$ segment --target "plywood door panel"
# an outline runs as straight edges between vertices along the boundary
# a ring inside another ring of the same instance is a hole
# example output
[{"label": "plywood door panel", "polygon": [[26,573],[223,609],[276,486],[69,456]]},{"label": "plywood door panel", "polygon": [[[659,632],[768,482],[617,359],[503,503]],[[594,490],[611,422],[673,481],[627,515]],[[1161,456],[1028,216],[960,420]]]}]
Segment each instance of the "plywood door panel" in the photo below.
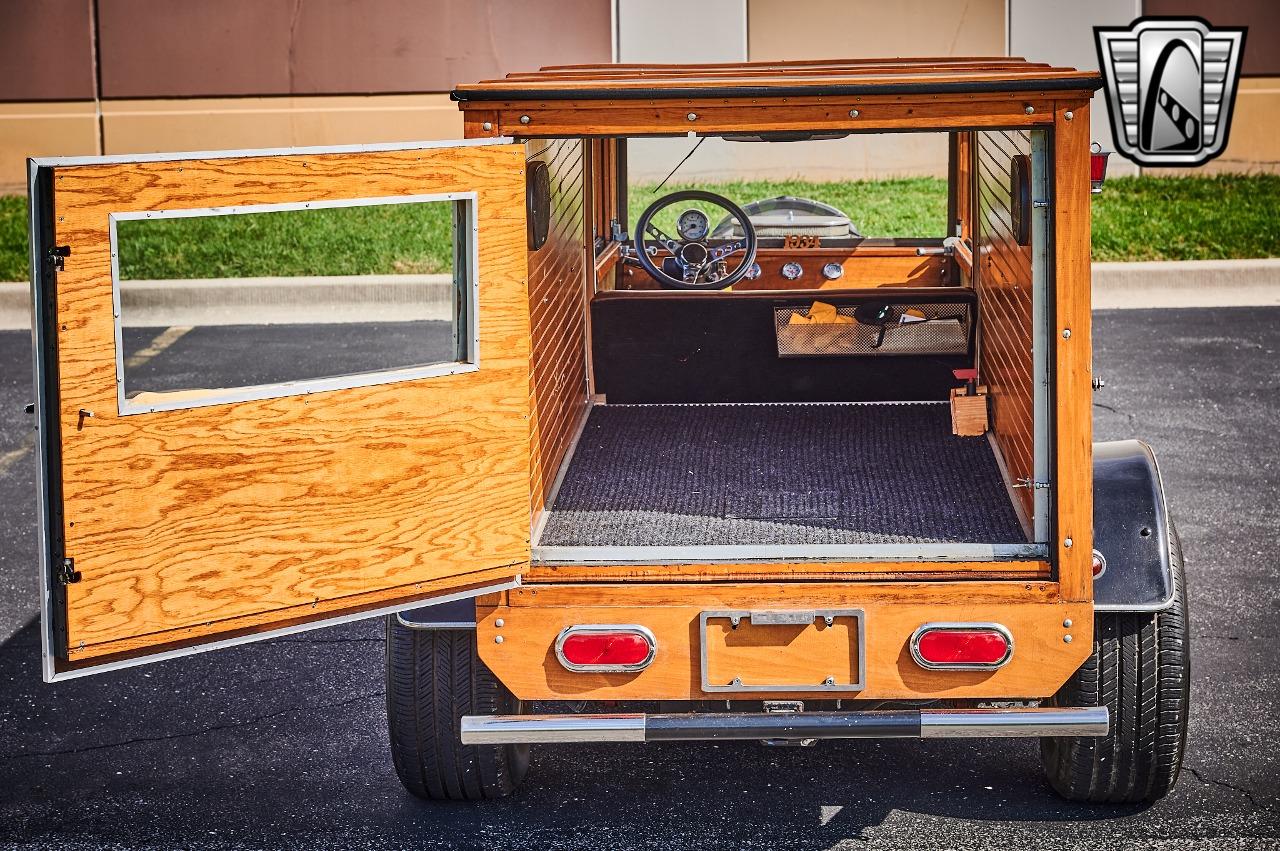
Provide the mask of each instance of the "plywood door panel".
[{"label": "plywood door panel", "polygon": [[[505,145],[62,166],[54,170],[57,242],[71,246],[71,255],[57,277],[58,345],[65,549],[84,579],[66,587],[67,658],[74,661],[110,656],[123,650],[216,638],[244,630],[382,601],[409,600],[449,584],[514,576],[528,562],[528,414],[529,358],[522,146]],[[253,401],[119,417],[107,215],[117,212],[404,196],[424,193],[475,192],[478,221],[480,370],[459,374]]]}]

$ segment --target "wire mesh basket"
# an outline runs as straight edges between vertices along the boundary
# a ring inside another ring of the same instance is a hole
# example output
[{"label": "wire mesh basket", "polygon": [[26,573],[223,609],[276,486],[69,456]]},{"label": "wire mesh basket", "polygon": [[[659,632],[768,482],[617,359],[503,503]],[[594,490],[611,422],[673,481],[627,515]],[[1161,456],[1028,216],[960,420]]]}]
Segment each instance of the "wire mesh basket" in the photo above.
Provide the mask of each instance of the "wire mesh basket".
[{"label": "wire mesh basket", "polygon": [[962,302],[883,305],[881,310],[883,325],[860,322],[855,318],[856,305],[835,306],[817,302],[810,305],[780,307],[774,308],[778,357],[910,355],[963,355],[969,352],[971,305]]}]

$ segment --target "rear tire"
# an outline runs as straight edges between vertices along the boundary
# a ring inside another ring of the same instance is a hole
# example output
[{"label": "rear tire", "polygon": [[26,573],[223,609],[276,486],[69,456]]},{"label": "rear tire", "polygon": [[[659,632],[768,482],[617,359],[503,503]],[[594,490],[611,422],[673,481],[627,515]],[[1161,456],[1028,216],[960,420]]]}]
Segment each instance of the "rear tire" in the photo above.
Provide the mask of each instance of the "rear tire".
[{"label": "rear tire", "polygon": [[1158,800],[1170,791],[1178,778],[1185,746],[1189,705],[1190,669],[1190,642],[1185,581],[1181,545],[1175,529],[1170,529],[1170,560],[1175,596],[1171,607],[1156,613],[1099,612],[1095,616],[1094,653],[1046,705],[1053,706],[1107,706],[1112,723],[1107,737],[1047,737],[1041,739],[1042,762],[1049,784],[1065,799],[1098,803],[1134,803]]},{"label": "rear tire", "polygon": [[387,617],[386,675],[389,736],[394,766],[401,782],[413,795],[430,800],[474,801],[508,796],[521,784],[529,764],[529,745],[462,745],[460,737],[460,720],[463,715],[520,714],[522,705],[478,658],[474,629],[419,630],[403,626],[394,615]]}]

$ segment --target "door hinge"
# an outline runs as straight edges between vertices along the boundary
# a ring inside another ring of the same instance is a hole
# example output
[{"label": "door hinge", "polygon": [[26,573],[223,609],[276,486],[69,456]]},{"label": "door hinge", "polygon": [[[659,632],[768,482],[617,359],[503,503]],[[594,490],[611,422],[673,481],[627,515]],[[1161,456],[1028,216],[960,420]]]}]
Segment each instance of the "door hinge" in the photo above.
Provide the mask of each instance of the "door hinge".
[{"label": "door hinge", "polygon": [[53,261],[55,269],[59,271],[64,270],[65,262],[65,258],[70,256],[71,250],[69,245],[60,245],[51,247],[48,251],[48,255]]},{"label": "door hinge", "polygon": [[1029,477],[1020,477],[1012,487],[1017,488],[1026,488],[1036,490],[1043,490],[1051,488],[1050,482],[1039,481],[1035,481]]},{"label": "door hinge", "polygon": [[58,571],[56,578],[59,584],[66,585],[80,582],[82,578],[82,573],[75,569],[74,559],[69,557],[63,559],[60,569]]}]

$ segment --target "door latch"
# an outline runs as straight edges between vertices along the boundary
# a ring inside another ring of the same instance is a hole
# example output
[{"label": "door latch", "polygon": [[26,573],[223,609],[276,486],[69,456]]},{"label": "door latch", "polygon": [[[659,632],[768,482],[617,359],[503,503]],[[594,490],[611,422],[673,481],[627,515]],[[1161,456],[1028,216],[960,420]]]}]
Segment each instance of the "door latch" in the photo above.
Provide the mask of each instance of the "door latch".
[{"label": "door latch", "polygon": [[75,569],[74,559],[69,557],[63,559],[62,563],[57,573],[56,578],[59,584],[66,585],[80,582],[82,579],[82,573]]},{"label": "door latch", "polygon": [[1050,482],[1036,481],[1028,477],[1020,477],[1012,487],[1017,488],[1025,488],[1035,490],[1046,490],[1051,487]]},{"label": "door latch", "polygon": [[71,250],[69,245],[55,245],[48,249],[48,255],[53,261],[56,270],[60,271],[64,270],[65,263],[65,259],[71,255]]}]

